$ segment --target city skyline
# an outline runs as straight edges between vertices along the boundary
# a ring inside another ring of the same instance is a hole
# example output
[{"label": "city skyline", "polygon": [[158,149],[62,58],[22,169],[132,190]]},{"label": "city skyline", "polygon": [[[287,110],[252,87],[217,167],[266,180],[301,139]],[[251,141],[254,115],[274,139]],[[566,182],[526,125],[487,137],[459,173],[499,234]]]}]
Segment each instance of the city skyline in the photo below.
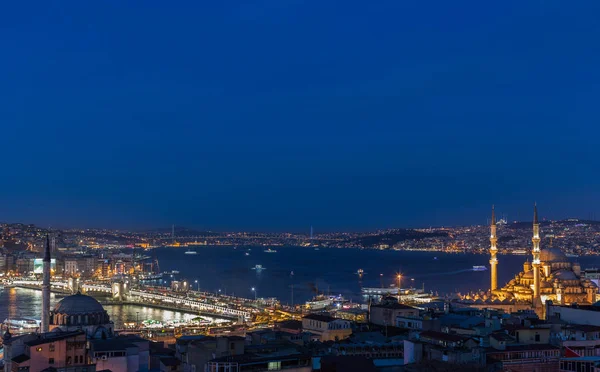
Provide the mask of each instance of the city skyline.
[{"label": "city skyline", "polygon": [[374,5],[352,0],[343,4],[267,0],[254,5],[237,2],[225,4],[184,2],[176,6],[164,4],[40,4],[34,8],[18,3],[6,4],[1,16],[5,57],[0,63],[3,72],[0,108],[2,115],[3,176],[0,185],[0,220],[31,221],[44,226],[94,226],[112,228],[152,228],[174,224],[216,230],[303,230],[312,225],[326,231],[484,223],[491,203],[507,211],[510,219],[529,219],[529,206],[536,200],[547,218],[590,217],[600,207],[598,161],[595,155],[600,77],[596,69],[600,55],[591,47],[600,35],[600,27],[594,17],[600,5],[587,0],[576,4],[504,2],[500,4],[472,3],[462,8],[439,0],[432,5],[385,1]]}]

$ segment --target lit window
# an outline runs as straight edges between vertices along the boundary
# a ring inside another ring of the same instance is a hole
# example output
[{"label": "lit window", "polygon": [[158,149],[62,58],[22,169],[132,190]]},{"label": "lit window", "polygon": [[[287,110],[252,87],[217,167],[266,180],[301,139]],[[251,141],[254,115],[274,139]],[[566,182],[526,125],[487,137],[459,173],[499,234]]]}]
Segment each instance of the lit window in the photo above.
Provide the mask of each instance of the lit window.
[{"label": "lit window", "polygon": [[42,351],[42,347],[38,347],[37,349],[36,347],[36,351],[41,352]]},{"label": "lit window", "polygon": [[279,361],[275,361],[277,362],[269,362],[268,365],[268,370],[271,371],[280,370],[281,368],[281,362]]}]

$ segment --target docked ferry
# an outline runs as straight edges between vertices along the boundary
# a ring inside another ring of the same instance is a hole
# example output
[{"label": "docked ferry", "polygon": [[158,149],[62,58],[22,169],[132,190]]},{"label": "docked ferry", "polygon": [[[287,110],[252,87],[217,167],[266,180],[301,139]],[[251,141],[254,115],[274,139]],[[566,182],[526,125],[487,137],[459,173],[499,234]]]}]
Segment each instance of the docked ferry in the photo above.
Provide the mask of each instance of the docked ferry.
[{"label": "docked ferry", "polygon": [[308,310],[324,310],[334,306],[333,305],[337,303],[341,303],[345,302],[344,298],[340,295],[341,296],[331,296],[319,295],[314,297],[311,301],[307,301],[305,304]]},{"label": "docked ferry", "polygon": [[150,273],[146,274],[143,274],[138,277],[140,281],[148,281],[159,280],[163,278],[163,273],[157,273],[155,274]]},{"label": "docked ferry", "polygon": [[32,319],[22,318],[11,318],[4,321],[5,326],[7,326],[10,330],[25,331],[32,331],[40,327],[41,321]]}]

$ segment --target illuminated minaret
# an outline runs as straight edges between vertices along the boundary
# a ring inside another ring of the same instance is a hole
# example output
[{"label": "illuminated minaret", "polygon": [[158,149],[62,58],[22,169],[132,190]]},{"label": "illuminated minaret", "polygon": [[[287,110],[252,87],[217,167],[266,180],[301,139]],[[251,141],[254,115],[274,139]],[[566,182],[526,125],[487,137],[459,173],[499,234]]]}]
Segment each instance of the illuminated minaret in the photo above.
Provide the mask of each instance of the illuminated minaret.
[{"label": "illuminated minaret", "polygon": [[494,206],[492,206],[492,215],[490,227],[490,254],[491,258],[489,262],[491,266],[491,291],[497,290],[497,267],[498,261],[496,256],[497,254],[497,239],[496,232],[497,226],[496,228],[495,213]]},{"label": "illuminated minaret", "polygon": [[534,273],[534,295],[534,300],[538,298],[540,293],[540,264],[541,266],[540,257],[540,243],[539,226],[538,219],[537,206],[535,203],[534,206],[533,234],[532,240],[533,246],[532,255],[533,253],[533,260],[532,264]]},{"label": "illuminated minaret", "polygon": [[50,243],[50,239],[48,234],[46,237],[45,254],[43,260],[43,271],[42,294],[42,306],[41,323],[40,332],[44,333],[49,331],[50,299],[50,274],[51,264]]}]

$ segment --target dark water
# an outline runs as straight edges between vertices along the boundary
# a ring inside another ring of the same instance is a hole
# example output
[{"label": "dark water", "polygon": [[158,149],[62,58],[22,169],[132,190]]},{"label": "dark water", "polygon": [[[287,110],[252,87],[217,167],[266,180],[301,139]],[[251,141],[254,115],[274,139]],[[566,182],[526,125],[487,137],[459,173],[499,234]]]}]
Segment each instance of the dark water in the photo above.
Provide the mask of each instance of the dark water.
[{"label": "dark water", "polygon": [[[317,287],[319,292],[339,294],[359,300],[361,287],[380,287],[382,281],[386,287],[395,282],[396,273],[402,273],[402,287],[412,286],[442,293],[459,292],[489,288],[489,271],[472,272],[473,265],[483,265],[489,268],[489,256],[469,254],[450,254],[435,252],[419,252],[346,249],[321,249],[317,251],[312,248],[294,247],[276,248],[278,253],[265,253],[262,248],[253,248],[246,257],[247,248],[197,246],[198,255],[184,255],[186,248],[159,248],[156,252],[162,270],[179,270],[179,278],[198,282],[201,290],[214,291],[218,289],[244,297],[253,297],[252,287],[256,288],[258,297],[277,297],[284,303],[291,303],[293,285],[294,304],[311,299]],[[529,256],[499,256],[499,283],[506,283],[522,270],[522,265]],[[582,268],[600,265],[600,257],[580,257]],[[259,273],[251,269],[258,263],[267,269]],[[357,274],[359,268],[364,270],[362,281]]]},{"label": "dark water", "polygon": [[[313,297],[316,291],[341,295],[361,301],[360,286],[373,287],[388,286],[393,283],[398,272],[402,273],[402,287],[415,286],[442,293],[470,291],[489,287],[489,271],[472,272],[473,265],[483,265],[489,268],[489,257],[484,255],[460,254],[447,254],[435,252],[405,252],[351,249],[321,249],[317,251],[312,248],[293,247],[277,248],[278,253],[265,253],[262,248],[253,248],[246,257],[247,248],[197,246],[198,255],[184,255],[186,248],[160,248],[155,251],[162,271],[179,270],[180,274],[175,279],[189,280],[196,290],[198,284],[201,290],[224,292],[250,298],[254,296],[252,288],[256,289],[258,297],[277,297],[284,303],[291,303],[293,286],[294,303],[302,303]],[[27,317],[39,319],[41,311],[41,291],[17,289],[6,289],[0,292],[0,322],[9,317]],[[128,305],[124,306],[106,306],[107,310],[116,323],[148,319],[164,320],[185,318],[191,315],[178,312]],[[529,256],[499,256],[499,284],[504,284],[522,270],[523,263]],[[600,266],[600,256],[578,258],[583,268]],[[259,273],[251,268],[258,264],[266,269]],[[365,271],[361,280],[357,274],[359,267]],[[61,298],[51,298],[52,305]]]}]

